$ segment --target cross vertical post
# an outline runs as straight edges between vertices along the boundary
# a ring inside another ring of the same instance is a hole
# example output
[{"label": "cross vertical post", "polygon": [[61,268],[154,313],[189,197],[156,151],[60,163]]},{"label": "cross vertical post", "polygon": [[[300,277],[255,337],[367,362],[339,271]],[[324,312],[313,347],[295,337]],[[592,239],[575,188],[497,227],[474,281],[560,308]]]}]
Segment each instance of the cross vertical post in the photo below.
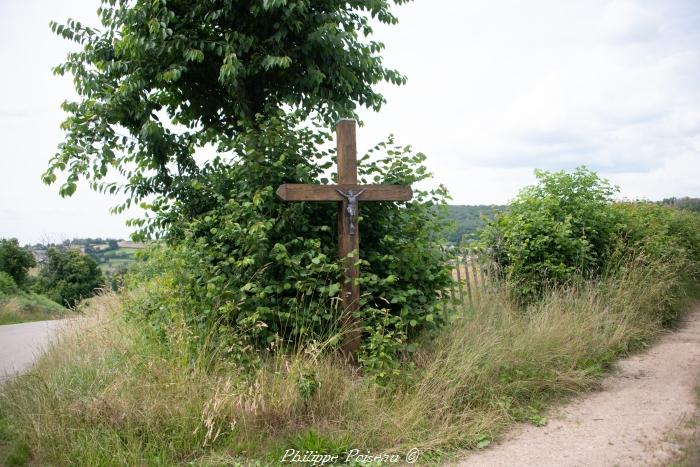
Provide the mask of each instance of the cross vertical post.
[{"label": "cross vertical post", "polygon": [[356,121],[348,119],[338,121],[336,129],[338,180],[336,185],[302,184],[281,184],[275,193],[282,201],[331,201],[340,202],[338,214],[338,254],[343,263],[343,276],[340,286],[341,291],[339,297],[341,301],[343,330],[345,331],[341,348],[346,357],[352,358],[359,346],[362,334],[362,323],[353,314],[359,310],[360,300],[360,292],[357,280],[359,276],[359,228],[358,224],[359,210],[359,201],[409,201],[412,197],[411,186],[386,184],[358,185],[356,135]]},{"label": "cross vertical post", "polygon": [[[343,261],[344,272],[341,287],[341,305],[343,309],[343,324],[346,332],[343,339],[342,350],[346,355],[353,355],[359,346],[362,330],[359,322],[353,315],[359,308],[360,291],[357,282],[359,275],[359,267],[357,263],[359,259],[359,230],[356,226],[352,235],[350,231],[350,225],[357,219],[351,219],[348,213],[348,200],[344,198],[339,207],[338,220],[338,255]],[[337,147],[337,183],[341,185],[357,185],[357,159],[356,136],[356,124],[354,120],[344,119],[338,122],[336,127]]]}]

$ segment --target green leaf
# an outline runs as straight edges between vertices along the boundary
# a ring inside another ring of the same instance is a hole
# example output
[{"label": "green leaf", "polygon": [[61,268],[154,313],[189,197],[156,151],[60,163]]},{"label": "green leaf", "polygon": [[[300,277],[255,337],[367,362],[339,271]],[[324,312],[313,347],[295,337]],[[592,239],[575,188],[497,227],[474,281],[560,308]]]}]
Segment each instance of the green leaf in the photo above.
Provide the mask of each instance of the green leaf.
[{"label": "green leaf", "polygon": [[61,197],[69,197],[73,195],[77,188],[77,187],[76,183],[72,182],[67,182],[60,188],[59,193]]},{"label": "green leaf", "polygon": [[491,439],[489,436],[485,435],[478,435],[476,441],[476,445],[477,449],[483,449],[487,447],[491,444]]},{"label": "green leaf", "polygon": [[329,297],[333,297],[337,296],[340,291],[340,285],[336,283],[334,283],[329,285],[327,290],[327,294]]}]

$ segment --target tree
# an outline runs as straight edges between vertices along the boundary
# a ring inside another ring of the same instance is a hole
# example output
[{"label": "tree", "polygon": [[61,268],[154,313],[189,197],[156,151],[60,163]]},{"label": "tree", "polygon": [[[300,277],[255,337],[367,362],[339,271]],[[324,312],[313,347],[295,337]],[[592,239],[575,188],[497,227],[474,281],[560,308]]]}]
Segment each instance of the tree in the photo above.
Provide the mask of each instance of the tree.
[{"label": "tree", "polygon": [[[163,195],[162,204],[188,196],[185,178],[202,172],[195,158],[195,150],[209,144],[224,152],[230,139],[243,128],[257,125],[257,115],[272,116],[282,109],[300,111],[302,118],[317,113],[328,123],[354,114],[358,105],[379,110],[385,99],[371,87],[385,80],[399,85],[406,81],[398,72],[383,67],[379,54],[384,44],[368,40],[372,32],[369,16],[387,25],[398,22],[389,9],[392,3],[401,5],[409,0],[376,0],[369,2],[357,0],[103,0],[98,12],[103,27],[99,30],[69,19],[66,25],[52,23],[53,32],[84,45],[81,51],[69,54],[67,61],[54,69],[57,74],[72,73],[80,101],[63,103],[63,108],[69,115],[61,127],[68,133],[42,179],[48,184],[56,181],[58,171],[68,174],[59,191],[62,196],[72,195],[81,177],[91,182],[93,188],[112,193],[123,190],[128,198],[118,211],[151,195]],[[104,181],[109,170],[116,168],[128,179],[124,187]]]},{"label": "tree", "polygon": [[[144,297],[129,307],[136,315],[145,316],[161,333],[173,322],[187,323],[198,344],[217,345],[219,337],[233,348],[266,348],[272,341],[279,345],[326,339],[340,330],[338,299],[340,267],[337,257],[337,203],[284,203],[274,193],[279,183],[317,183],[331,163],[332,153],[318,150],[318,138],[327,143],[333,140],[332,134],[310,127],[297,129],[295,120],[274,118],[260,124],[263,132],[251,130],[238,134],[233,152],[256,154],[256,159],[241,163],[227,163],[217,158],[205,165],[205,174],[194,182],[192,206],[197,206],[198,212],[181,213],[179,209],[172,210],[170,248],[152,255],[156,264],[150,264],[130,279],[134,288],[145,289]],[[363,254],[361,263],[362,315],[368,340],[380,330],[397,336],[390,343],[377,336],[372,351],[378,358],[362,357],[375,368],[379,359],[390,358],[421,331],[435,327],[442,322],[437,293],[450,285],[450,272],[442,242],[446,222],[437,206],[445,204],[445,189],[430,191],[417,190],[411,203],[364,203],[361,209],[360,225]],[[394,146],[391,141],[372,150],[384,156],[372,162],[363,156],[358,167],[360,183],[417,184],[431,176],[422,164],[426,157],[406,147]],[[175,222],[184,217],[190,221]]]},{"label": "tree", "polygon": [[34,267],[36,263],[32,254],[29,250],[20,247],[17,239],[14,238],[10,239],[0,239],[0,270],[5,272],[12,277],[14,281],[18,286],[22,286],[25,282],[29,268]]},{"label": "tree", "polygon": [[73,306],[82,299],[94,296],[98,288],[102,287],[104,283],[102,273],[94,259],[74,249],[60,250],[56,248],[49,248],[47,252],[47,262],[41,270],[37,287],[39,291],[58,303],[68,306]]},{"label": "tree", "polygon": [[[402,85],[405,77],[381,65],[382,44],[371,41],[370,17],[388,25],[397,22],[389,7],[408,0],[168,0],[104,0],[100,12],[102,32],[69,20],[67,25],[52,24],[55,32],[84,45],[55,71],[73,73],[80,100],[63,104],[69,115],[63,127],[68,133],[43,178],[51,184],[62,170],[68,175],[59,192],[71,196],[79,179],[89,180],[95,189],[111,192],[122,191],[127,198],[118,211],[147,197],[152,218],[135,221],[143,236],[165,233],[168,248],[140,285],[156,284],[135,309],[163,332],[171,318],[188,325],[194,344],[218,345],[218,337],[245,348],[265,348],[272,343],[297,342],[336,329],[340,266],[336,257],[337,203],[282,203],[273,192],[279,183],[329,183],[324,173],[333,163],[334,152],[326,150],[333,138],[326,131],[338,117],[354,116],[358,105],[378,110],[385,100],[372,86],[384,81]],[[444,203],[446,192],[439,188],[431,192],[419,191],[412,204],[375,203],[362,209],[362,243],[368,253],[361,264],[368,327],[378,329],[374,314],[394,327],[399,344],[440,322],[436,300],[450,278],[440,243],[442,226],[436,204]],[[377,161],[361,160],[360,177],[371,182],[410,184],[429,177],[421,154],[389,144],[374,149],[387,153]],[[127,180],[123,187],[107,182],[107,173],[117,168]],[[196,159],[196,151],[206,145],[216,150],[215,156]],[[376,353],[393,354],[398,349],[375,345]]]}]

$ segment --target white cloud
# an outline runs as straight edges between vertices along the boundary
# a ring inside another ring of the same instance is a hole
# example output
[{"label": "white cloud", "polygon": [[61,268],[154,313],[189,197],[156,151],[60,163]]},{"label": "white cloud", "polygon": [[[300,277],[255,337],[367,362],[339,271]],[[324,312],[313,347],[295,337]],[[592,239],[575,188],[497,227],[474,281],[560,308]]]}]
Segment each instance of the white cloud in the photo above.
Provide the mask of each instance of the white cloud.
[{"label": "white cloud", "polygon": [[650,40],[659,32],[660,26],[659,17],[652,14],[649,10],[645,8],[637,2],[629,0],[617,0],[609,3],[604,7],[604,12],[597,25],[601,34],[606,38],[612,41],[627,42],[632,42]]},{"label": "white cloud", "polygon": [[[627,192],[642,193],[649,197],[662,193],[700,195],[700,181],[687,176],[684,183],[678,184],[679,165],[691,165],[690,172],[700,164],[697,145],[700,98],[700,29],[700,7],[693,1],[628,1],[518,2],[470,2],[461,15],[448,15],[434,4],[408,4],[398,29],[386,30],[387,55],[398,49],[410,48],[414,60],[397,63],[410,76],[407,88],[387,90],[390,102],[382,116],[366,118],[372,128],[395,128],[401,140],[412,141],[429,155],[435,174],[451,181],[454,170],[481,174],[481,169],[501,170],[504,174],[529,173],[535,168],[557,170],[586,165],[632,184]],[[505,189],[498,183],[480,188],[484,191],[478,196],[463,183],[448,184],[457,202],[470,203],[485,196],[501,199]],[[411,36],[407,45],[404,31],[431,30],[440,24],[440,35]],[[439,58],[431,54],[431,50],[440,50]]]}]

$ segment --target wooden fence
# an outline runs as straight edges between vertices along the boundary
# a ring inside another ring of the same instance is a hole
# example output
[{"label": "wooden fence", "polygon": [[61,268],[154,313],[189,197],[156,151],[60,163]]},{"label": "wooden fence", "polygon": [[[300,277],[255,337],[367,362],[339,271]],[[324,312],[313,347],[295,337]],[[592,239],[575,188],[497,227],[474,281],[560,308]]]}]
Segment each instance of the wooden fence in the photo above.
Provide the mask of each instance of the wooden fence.
[{"label": "wooden fence", "polygon": [[456,249],[451,250],[452,281],[449,289],[445,293],[445,312],[449,311],[449,307],[455,312],[461,311],[465,312],[470,308],[496,290],[499,286],[497,266],[488,251],[484,251],[476,248]]}]

